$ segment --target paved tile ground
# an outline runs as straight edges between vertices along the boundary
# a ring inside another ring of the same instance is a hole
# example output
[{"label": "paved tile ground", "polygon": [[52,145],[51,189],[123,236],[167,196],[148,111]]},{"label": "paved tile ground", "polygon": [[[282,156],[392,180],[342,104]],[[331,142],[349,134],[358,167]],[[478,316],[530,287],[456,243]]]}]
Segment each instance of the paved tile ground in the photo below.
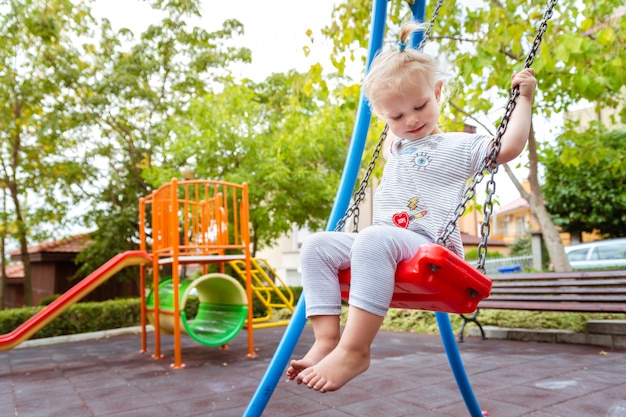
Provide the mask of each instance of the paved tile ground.
[{"label": "paved tile ground", "polygon": [[[141,337],[136,333],[92,340],[17,349],[0,353],[0,416],[39,417],[70,417],[95,416],[120,417],[201,416],[238,417],[242,415],[265,371],[285,328],[274,328],[256,331],[257,359],[246,359],[246,337],[243,331],[225,351],[200,345],[185,337],[183,341],[183,359],[186,369],[172,370],[172,338],[162,336],[163,360],[154,360],[147,354],[138,353]],[[492,417],[626,417],[626,350],[604,351],[598,347],[480,339],[471,337],[460,345],[460,351],[477,398],[482,408]],[[460,417],[468,414],[451,371],[439,336],[382,331],[373,345],[373,360],[370,369],[337,392],[321,394],[290,382],[280,381],[262,416],[271,417],[382,417]],[[312,341],[311,328],[306,327],[295,353],[296,357],[302,355]]]}]

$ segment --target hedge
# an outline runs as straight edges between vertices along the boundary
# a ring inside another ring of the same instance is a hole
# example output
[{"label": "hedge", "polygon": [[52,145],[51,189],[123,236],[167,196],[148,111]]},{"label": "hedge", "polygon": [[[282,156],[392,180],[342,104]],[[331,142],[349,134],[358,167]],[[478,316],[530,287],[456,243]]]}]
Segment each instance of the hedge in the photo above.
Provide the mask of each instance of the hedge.
[{"label": "hedge", "polygon": [[[75,334],[136,326],[140,325],[140,301],[137,297],[99,302],[83,302],[75,304],[31,337],[32,339]],[[0,311],[0,334],[8,334],[45,307],[40,306],[4,310]],[[198,307],[198,299],[194,297],[189,297],[185,306],[185,311],[188,318],[195,317]],[[264,316],[266,312],[265,307],[255,298],[253,304],[254,317]],[[292,288],[297,302],[301,292],[301,287]]]}]

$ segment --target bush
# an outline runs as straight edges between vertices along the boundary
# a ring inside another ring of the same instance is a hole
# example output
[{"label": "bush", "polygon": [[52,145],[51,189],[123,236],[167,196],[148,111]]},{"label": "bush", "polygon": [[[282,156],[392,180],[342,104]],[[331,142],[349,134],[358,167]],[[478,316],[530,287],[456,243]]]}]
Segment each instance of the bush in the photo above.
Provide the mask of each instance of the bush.
[{"label": "bush", "polygon": [[[101,302],[90,302],[78,303],[71,306],[63,313],[32,336],[32,339],[92,332],[140,325],[140,300],[137,298],[113,300]],[[40,306],[4,310],[0,311],[0,334],[10,333],[46,307]],[[197,297],[189,296],[185,305],[185,312],[189,320],[196,316],[198,309],[199,302]],[[265,316],[267,311],[264,305],[255,297],[253,301],[253,311],[255,317]],[[292,290],[297,301],[302,291],[302,287],[294,287]],[[53,295],[46,298],[46,304],[52,303],[59,295]],[[272,294],[272,302],[279,302],[278,295]]]},{"label": "bush", "polygon": [[[497,310],[481,309],[478,318],[482,326],[491,325],[501,327],[536,329],[553,329],[568,330],[578,333],[584,333],[587,321],[592,320],[623,319],[623,313],[584,313],[562,312],[542,312],[507,310]],[[408,331],[423,334],[438,334],[439,330],[436,320],[435,313],[430,311],[414,310],[390,309],[382,325],[381,329],[399,331]],[[463,321],[460,315],[450,313],[449,317],[454,331],[458,331]],[[345,323],[347,309],[343,309],[342,322]],[[475,326],[470,323],[469,327]]]},{"label": "bush", "polygon": [[60,294],[52,294],[41,299],[39,305],[42,306],[46,306],[48,305],[60,297]]},{"label": "bush", "polygon": [[511,256],[521,256],[532,255],[532,241],[530,236],[522,236],[524,237],[519,237],[515,239],[514,243],[510,246],[511,252]]},{"label": "bush", "polygon": [[[88,302],[76,304],[35,334],[32,338],[39,338],[82,333],[135,326],[140,325],[140,299],[121,299],[102,302]],[[503,327],[516,327],[540,329],[564,329],[576,332],[584,332],[586,322],[591,319],[622,319],[624,314],[527,312],[481,309],[480,320],[483,325],[493,325]],[[433,311],[390,309],[382,325],[383,329],[399,331],[409,331],[417,333],[438,333],[438,327]],[[14,330],[35,314],[43,309],[43,307],[25,307],[0,311],[0,334],[7,334]],[[198,297],[188,297],[185,309],[188,318],[195,317],[198,307]],[[264,306],[255,298],[254,305],[255,317],[263,316],[267,314]],[[450,314],[453,328],[458,330],[462,322],[461,316]],[[297,303],[302,291],[302,287],[291,287]],[[289,316],[284,310],[276,312],[284,320]],[[347,307],[343,308],[342,323],[345,324]]]},{"label": "bush", "polygon": [[[140,310],[139,299],[121,299],[102,302],[88,302],[75,304],[35,334],[32,339],[63,335],[67,335],[126,327],[140,325]],[[0,311],[0,334],[5,334],[12,331],[45,307],[24,307],[17,309],[12,309]]]},{"label": "bush", "polygon": [[[478,249],[476,248],[471,250],[470,250],[465,253],[465,259],[469,262],[478,260]],[[504,258],[505,256],[499,252],[495,251],[488,251],[487,255],[487,259],[489,259]]]}]

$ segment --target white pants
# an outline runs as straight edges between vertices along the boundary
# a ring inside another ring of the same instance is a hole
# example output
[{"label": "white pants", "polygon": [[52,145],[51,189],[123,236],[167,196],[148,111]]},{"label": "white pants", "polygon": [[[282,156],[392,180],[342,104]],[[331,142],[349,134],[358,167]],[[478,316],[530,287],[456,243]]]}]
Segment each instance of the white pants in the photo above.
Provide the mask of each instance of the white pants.
[{"label": "white pants", "polygon": [[305,240],[301,249],[301,258],[303,289],[306,305],[306,317],[321,315],[339,315],[341,311],[341,300],[338,271],[342,269],[351,268],[351,280],[349,304],[379,316],[385,316],[391,302],[394,288],[396,266],[399,262],[412,258],[420,245],[430,243],[428,239],[421,235],[411,231],[393,226],[374,225],[366,228],[358,233],[334,232],[323,232],[312,235]]}]

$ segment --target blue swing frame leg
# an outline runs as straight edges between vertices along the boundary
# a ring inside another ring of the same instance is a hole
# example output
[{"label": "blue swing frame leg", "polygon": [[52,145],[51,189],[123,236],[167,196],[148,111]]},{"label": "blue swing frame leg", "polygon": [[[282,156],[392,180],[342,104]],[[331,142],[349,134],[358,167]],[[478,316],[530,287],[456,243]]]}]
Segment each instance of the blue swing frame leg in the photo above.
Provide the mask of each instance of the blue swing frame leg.
[{"label": "blue swing frame leg", "polygon": [[[260,383],[242,417],[260,417],[262,414],[285,370],[306,323],[305,304],[304,297],[300,297],[290,321],[263,378]],[[341,180],[326,230],[332,230],[348,208],[357,178],[371,119],[371,111],[362,92],[356,121]],[[435,313],[448,359],[458,385],[471,417],[483,417],[482,412],[473,393],[462,363],[448,314],[444,313]],[[366,72],[375,55],[382,47],[388,0],[374,0],[372,14],[371,35],[366,66]],[[424,21],[425,11],[425,0],[418,0],[411,7],[414,20]],[[421,42],[421,33],[412,38],[413,48]]]},{"label": "blue swing frame leg", "polygon": [[482,417],[483,413],[473,392],[463,364],[453,332],[449,316],[447,313],[437,312],[435,314],[445,350],[458,387],[460,391],[471,417]]}]

